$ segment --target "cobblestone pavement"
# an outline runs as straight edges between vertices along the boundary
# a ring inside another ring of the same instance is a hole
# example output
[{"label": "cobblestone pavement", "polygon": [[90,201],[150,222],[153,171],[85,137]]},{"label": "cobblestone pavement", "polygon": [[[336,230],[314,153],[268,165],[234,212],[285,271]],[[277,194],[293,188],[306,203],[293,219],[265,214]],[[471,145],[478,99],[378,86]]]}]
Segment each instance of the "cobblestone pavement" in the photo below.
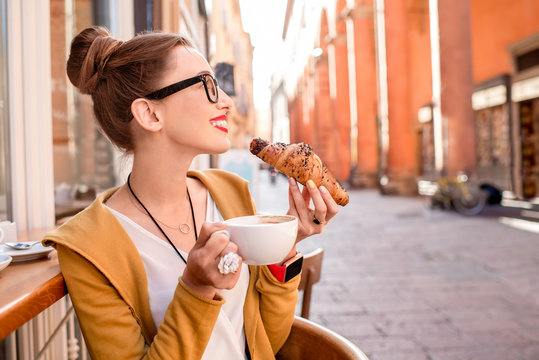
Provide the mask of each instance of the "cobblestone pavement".
[{"label": "cobblestone pavement", "polygon": [[[350,202],[329,225],[323,234],[307,239],[299,245],[304,253],[319,247],[325,250],[321,282],[313,287],[310,319],[335,331],[354,342],[373,360],[483,360],[510,359],[539,360],[539,223],[503,219],[495,212],[475,217],[465,217],[449,211],[429,210],[421,198],[383,196],[374,190],[354,190],[350,192]],[[267,181],[267,173],[262,172],[254,193],[259,212],[285,212],[288,205],[286,178],[280,177],[274,186]],[[525,230],[514,227],[512,223],[527,226]]]}]

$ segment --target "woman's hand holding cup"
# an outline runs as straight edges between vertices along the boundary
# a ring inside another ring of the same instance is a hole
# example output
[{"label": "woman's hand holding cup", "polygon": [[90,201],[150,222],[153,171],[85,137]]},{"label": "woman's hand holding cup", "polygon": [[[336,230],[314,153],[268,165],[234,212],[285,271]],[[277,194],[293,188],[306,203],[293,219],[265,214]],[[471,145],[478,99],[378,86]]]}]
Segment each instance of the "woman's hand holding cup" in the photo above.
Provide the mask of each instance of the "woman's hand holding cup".
[{"label": "woman's hand holding cup", "polygon": [[195,292],[210,299],[214,297],[218,289],[230,289],[234,287],[239,278],[241,270],[241,257],[238,256],[239,259],[237,271],[224,274],[219,271],[218,265],[222,258],[229,253],[237,254],[237,245],[231,242],[224,223],[210,223],[208,222],[203,225],[197,241],[191,250],[188,257],[186,268],[182,277],[184,283]]}]

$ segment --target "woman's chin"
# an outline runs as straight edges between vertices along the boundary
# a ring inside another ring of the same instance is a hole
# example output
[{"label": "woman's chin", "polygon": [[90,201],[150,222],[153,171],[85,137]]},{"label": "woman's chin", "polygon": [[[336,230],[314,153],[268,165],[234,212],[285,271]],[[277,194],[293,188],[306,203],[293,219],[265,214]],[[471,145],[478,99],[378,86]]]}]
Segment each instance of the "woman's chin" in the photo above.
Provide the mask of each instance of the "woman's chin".
[{"label": "woman's chin", "polygon": [[209,153],[212,154],[221,154],[226,153],[229,149],[230,151],[231,145],[230,141],[227,136],[227,138],[223,140],[225,141],[220,141],[217,143],[215,143],[213,147]]}]

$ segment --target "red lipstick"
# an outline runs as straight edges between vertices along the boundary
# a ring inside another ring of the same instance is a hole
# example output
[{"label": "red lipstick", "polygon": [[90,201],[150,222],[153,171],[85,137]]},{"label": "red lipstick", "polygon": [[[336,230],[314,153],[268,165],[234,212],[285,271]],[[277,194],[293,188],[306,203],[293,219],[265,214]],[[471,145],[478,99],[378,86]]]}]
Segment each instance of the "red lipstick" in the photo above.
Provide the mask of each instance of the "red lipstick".
[{"label": "red lipstick", "polygon": [[228,129],[226,127],[226,115],[222,115],[218,116],[209,120],[210,124],[214,127],[226,133],[228,133]]}]

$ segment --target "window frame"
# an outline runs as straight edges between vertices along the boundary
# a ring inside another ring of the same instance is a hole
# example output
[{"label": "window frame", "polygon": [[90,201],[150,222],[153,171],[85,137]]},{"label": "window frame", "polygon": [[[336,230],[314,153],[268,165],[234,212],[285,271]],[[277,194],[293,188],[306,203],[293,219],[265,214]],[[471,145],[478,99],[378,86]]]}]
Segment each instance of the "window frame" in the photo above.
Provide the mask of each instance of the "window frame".
[{"label": "window frame", "polygon": [[5,173],[3,174],[5,183],[6,219],[12,221],[13,219],[12,192],[11,173],[10,149],[11,147],[10,132],[9,109],[9,96],[7,76],[8,76],[7,45],[7,27],[6,0],[0,0],[0,51],[0,55],[3,59],[0,70],[3,74],[0,84],[2,88],[3,97],[0,101],[3,101],[3,107],[2,112],[3,123],[0,124],[3,128],[3,137],[1,140],[3,145],[0,148],[0,155],[4,163]]}]

